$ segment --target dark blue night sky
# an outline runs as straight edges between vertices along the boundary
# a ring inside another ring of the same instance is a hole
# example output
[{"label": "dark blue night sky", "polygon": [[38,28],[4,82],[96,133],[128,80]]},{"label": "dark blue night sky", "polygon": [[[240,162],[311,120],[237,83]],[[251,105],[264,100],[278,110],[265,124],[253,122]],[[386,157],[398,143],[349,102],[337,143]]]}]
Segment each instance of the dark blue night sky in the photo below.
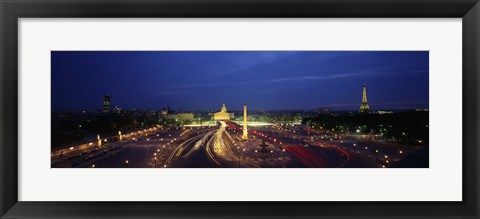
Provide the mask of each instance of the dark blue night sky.
[{"label": "dark blue night sky", "polygon": [[397,109],[428,108],[429,92],[429,51],[355,51],[351,52],[347,51],[113,51],[109,52],[91,51],[53,51],[51,55],[52,77],[52,111],[72,111],[102,109],[103,95],[111,95],[111,106],[117,105],[121,108],[159,109],[169,104],[172,109],[184,111],[199,110],[219,110],[223,101],[229,110],[240,110],[245,102],[253,110],[308,109],[325,106],[332,107],[336,110],[357,110],[361,103],[363,82],[367,83],[368,101],[371,109]]}]

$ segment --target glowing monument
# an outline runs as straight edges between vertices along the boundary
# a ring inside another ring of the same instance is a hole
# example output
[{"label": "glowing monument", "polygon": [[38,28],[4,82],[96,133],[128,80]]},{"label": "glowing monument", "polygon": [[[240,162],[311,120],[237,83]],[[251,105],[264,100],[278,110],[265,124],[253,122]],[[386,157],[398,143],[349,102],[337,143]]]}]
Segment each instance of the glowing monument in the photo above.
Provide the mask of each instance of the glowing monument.
[{"label": "glowing monument", "polygon": [[232,119],[234,115],[233,113],[229,113],[227,110],[225,103],[224,102],[221,108],[220,112],[215,112],[213,116],[215,121],[224,121]]},{"label": "glowing monument", "polygon": [[244,112],[243,119],[244,117],[243,122],[243,132],[242,139],[247,140],[248,140],[248,136],[247,121],[247,106],[248,105],[244,104]]},{"label": "glowing monument", "polygon": [[363,87],[363,91],[362,102],[360,107],[359,112],[368,112],[369,110],[369,106],[367,102],[367,97],[366,84],[364,83]]}]

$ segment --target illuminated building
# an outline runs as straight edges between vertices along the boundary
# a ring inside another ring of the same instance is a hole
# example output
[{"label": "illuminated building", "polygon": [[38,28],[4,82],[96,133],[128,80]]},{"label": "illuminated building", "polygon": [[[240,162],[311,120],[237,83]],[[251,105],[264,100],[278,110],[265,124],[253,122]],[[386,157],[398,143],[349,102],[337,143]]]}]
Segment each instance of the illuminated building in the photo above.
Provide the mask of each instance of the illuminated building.
[{"label": "illuminated building", "polygon": [[110,112],[110,97],[109,95],[105,95],[104,98],[104,103],[103,101],[104,107],[103,112],[107,113]]},{"label": "illuminated building", "polygon": [[231,120],[234,116],[234,114],[232,113],[228,113],[227,109],[225,105],[225,103],[224,102],[221,108],[221,111],[219,112],[214,113],[213,117],[215,121],[220,121]]},{"label": "illuminated building", "polygon": [[393,114],[393,111],[389,111],[379,110],[376,112],[379,114]]},{"label": "illuminated building", "polygon": [[248,105],[244,104],[244,108],[243,123],[243,132],[242,139],[247,140],[248,138],[247,120],[247,106]]},{"label": "illuminated building", "polygon": [[364,83],[363,87],[363,91],[362,102],[360,107],[359,112],[368,112],[370,110],[369,107],[369,106],[367,102],[367,97],[366,84]]},{"label": "illuminated building", "polygon": [[170,119],[181,120],[183,121],[188,120],[194,120],[194,116],[193,113],[177,113],[175,114],[170,114],[166,115],[166,118]]}]

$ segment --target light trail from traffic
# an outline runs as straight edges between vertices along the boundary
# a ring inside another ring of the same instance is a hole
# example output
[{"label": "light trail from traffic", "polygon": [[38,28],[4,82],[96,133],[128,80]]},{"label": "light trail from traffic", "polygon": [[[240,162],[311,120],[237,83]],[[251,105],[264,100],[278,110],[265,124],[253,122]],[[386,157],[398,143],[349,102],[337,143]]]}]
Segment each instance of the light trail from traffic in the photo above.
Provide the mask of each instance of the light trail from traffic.
[{"label": "light trail from traffic", "polygon": [[199,134],[201,135],[198,135],[189,139],[188,139],[182,143],[178,145],[170,155],[167,160],[166,163],[167,164],[171,163],[173,160],[179,158],[181,154],[185,147],[191,143],[198,140],[204,136],[204,134]]},{"label": "light trail from traffic", "polygon": [[212,131],[210,132],[209,132],[202,137],[200,141],[199,139],[195,144],[194,147],[193,147],[181,158],[187,158],[194,152],[200,149],[200,148],[206,141],[208,139],[217,131]]}]

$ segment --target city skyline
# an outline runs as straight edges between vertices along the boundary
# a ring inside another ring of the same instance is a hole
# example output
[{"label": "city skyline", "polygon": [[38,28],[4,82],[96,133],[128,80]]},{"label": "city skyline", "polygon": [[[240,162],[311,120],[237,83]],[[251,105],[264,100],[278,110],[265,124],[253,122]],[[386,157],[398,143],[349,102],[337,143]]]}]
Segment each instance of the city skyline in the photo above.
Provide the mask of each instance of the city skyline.
[{"label": "city skyline", "polygon": [[429,163],[429,51],[52,51],[51,168],[429,168]]},{"label": "city skyline", "polygon": [[52,111],[73,111],[101,109],[103,95],[111,95],[111,107],[116,105],[122,108],[159,109],[167,106],[180,111],[201,111],[216,110],[224,101],[229,106],[229,110],[241,110],[244,103],[248,103],[252,110],[309,110],[320,107],[328,107],[337,110],[357,110],[361,105],[363,84],[367,83],[369,105],[372,110],[396,110],[420,108],[428,108],[428,51],[298,51],[112,51],[108,52],[70,51],[52,51]]}]

